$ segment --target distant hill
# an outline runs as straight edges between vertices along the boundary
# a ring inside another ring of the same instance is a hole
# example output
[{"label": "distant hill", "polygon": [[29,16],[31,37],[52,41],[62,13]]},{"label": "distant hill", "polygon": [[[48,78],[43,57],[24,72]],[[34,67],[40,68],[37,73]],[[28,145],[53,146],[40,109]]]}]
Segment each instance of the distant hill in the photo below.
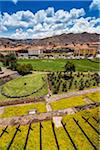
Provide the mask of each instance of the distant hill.
[{"label": "distant hill", "polygon": [[0,50],[5,50],[12,49],[10,50],[17,49],[15,50],[20,49],[33,47],[40,46],[45,47],[55,45],[53,46],[57,46],[60,45],[65,46],[69,44],[75,43],[76,44],[89,43],[98,42],[99,40],[99,34],[93,33],[95,34],[86,33],[87,32],[83,33],[75,34],[72,33],[68,34],[64,34],[51,37],[42,39],[33,39],[19,40],[7,38],[0,38]]}]

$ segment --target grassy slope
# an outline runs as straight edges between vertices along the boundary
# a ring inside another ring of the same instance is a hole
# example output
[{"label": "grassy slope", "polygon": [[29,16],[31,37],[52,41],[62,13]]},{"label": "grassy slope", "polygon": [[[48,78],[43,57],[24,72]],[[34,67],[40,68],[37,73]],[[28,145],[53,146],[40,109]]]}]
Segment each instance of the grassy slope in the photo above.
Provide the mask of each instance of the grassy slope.
[{"label": "grassy slope", "polygon": [[[63,122],[66,122],[66,128],[70,134],[70,135],[72,138],[78,149],[79,150],[93,150],[93,148],[81,131],[78,127],[73,120],[73,117],[80,121],[79,122],[79,123],[89,137],[92,142],[98,147],[98,136],[96,132],[81,118],[81,114],[82,115],[87,118],[90,117],[89,120],[94,127],[98,129],[98,125],[95,120],[93,120],[92,116],[94,116],[97,120],[98,118],[98,108],[94,108],[96,109],[87,110],[71,115],[67,115],[64,117],[63,118]],[[43,150],[56,150],[57,148],[55,142],[54,136],[52,130],[51,121],[46,121],[42,123],[43,128],[42,129],[42,142]],[[27,149],[30,150],[39,150],[40,142],[39,123],[34,123],[36,124],[32,124],[32,126],[33,130],[30,131],[29,138],[27,145]],[[69,138],[62,127],[58,128],[55,128],[56,133],[59,145],[61,150],[72,150],[73,148],[71,141],[70,142]],[[20,127],[21,131],[22,132],[18,132],[16,136],[12,145],[12,150],[23,150],[28,129],[28,125]],[[9,144],[13,136],[15,131],[15,127],[8,127],[7,131],[10,133],[6,134],[6,132],[0,139],[0,150],[5,150]],[[2,132],[2,128],[0,128],[0,133]]]},{"label": "grassy slope", "polygon": [[[19,95],[17,96],[26,94],[30,93],[28,94],[33,93],[31,92],[39,88],[45,83],[47,83],[43,81],[42,78],[43,76],[45,79],[45,75],[43,74],[32,74],[34,75],[29,75],[22,77],[20,77],[14,80],[7,82],[4,86],[3,84],[4,89],[3,87],[4,92],[8,93],[10,95]],[[47,84],[43,87],[44,88],[35,93],[27,97],[28,98],[32,98],[37,96],[39,97],[47,94],[48,90],[47,89]],[[13,100],[14,100],[19,98],[8,98],[2,95],[1,94],[0,92],[0,101]],[[25,86],[24,83],[27,83]]]},{"label": "grassy slope", "polygon": [[62,71],[64,70],[64,66],[68,60],[69,61],[70,61],[74,63],[76,67],[76,71],[98,71],[99,69],[99,64],[94,62],[92,62],[86,59],[82,60],[81,59],[79,60],[73,60],[59,59],[49,60],[51,59],[47,60],[40,59],[36,60],[31,60],[23,59],[25,60],[20,59],[19,61],[18,59],[18,63],[24,63],[28,64],[26,63],[31,63],[33,67],[33,70],[36,70],[43,71],[41,70],[46,71]]},{"label": "grassy slope", "polygon": [[[31,98],[38,97],[46,95],[48,91],[47,90],[47,85],[43,87],[44,88],[38,91],[38,92],[31,95],[26,98]],[[4,96],[0,93],[0,101],[4,101],[13,100],[18,100],[18,98],[8,98]]]},{"label": "grassy slope", "polygon": [[[13,96],[20,95],[18,96],[24,95],[29,93],[30,94],[35,90],[39,89],[44,84],[44,80],[43,82],[42,77],[44,77],[44,75],[38,74],[31,74],[33,75],[29,75],[17,78],[14,80],[12,80],[6,83],[3,87],[4,94],[5,93],[6,93],[12,96]],[[27,83],[26,84],[26,85],[23,84]]]},{"label": "grassy slope", "polygon": [[0,118],[9,117],[16,116],[27,115],[30,110],[35,109],[38,111],[36,112],[46,112],[46,108],[44,103],[36,103],[34,104],[28,104],[20,106],[16,106],[6,107],[4,109],[4,113],[0,115]]}]

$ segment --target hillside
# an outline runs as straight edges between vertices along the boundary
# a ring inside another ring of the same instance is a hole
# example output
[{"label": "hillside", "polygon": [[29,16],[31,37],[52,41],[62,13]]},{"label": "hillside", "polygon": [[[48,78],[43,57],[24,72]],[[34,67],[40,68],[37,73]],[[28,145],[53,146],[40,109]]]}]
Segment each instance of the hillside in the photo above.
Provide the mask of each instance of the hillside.
[{"label": "hillside", "polygon": [[[19,40],[7,38],[0,38],[0,50],[17,50],[24,49],[29,48],[27,49],[33,48],[33,49],[35,48],[36,50],[36,47],[39,48],[39,49],[47,47],[45,48],[47,48],[59,46],[64,46],[72,44],[81,44],[85,43],[83,44],[90,43],[99,42],[99,34],[94,34],[96,33],[92,34],[88,33],[75,34],[69,33],[71,34],[64,34],[60,35],[47,38],[41,39],[33,39]],[[38,47],[37,46],[38,46],[40,47]]]}]

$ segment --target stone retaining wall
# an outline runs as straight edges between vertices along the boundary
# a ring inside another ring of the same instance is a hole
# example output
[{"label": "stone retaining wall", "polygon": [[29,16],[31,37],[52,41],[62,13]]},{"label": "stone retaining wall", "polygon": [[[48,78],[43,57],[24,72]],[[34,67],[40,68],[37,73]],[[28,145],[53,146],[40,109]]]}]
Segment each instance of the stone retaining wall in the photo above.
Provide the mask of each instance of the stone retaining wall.
[{"label": "stone retaining wall", "polygon": [[5,77],[0,77],[0,86],[11,80],[15,79],[19,76],[20,76],[17,72],[9,75],[3,76]]},{"label": "stone retaining wall", "polygon": [[0,107],[12,105],[22,104],[29,103],[33,103],[31,102],[35,103],[40,102],[45,102],[45,101],[44,97],[36,97],[38,98],[34,98],[20,99],[14,100],[4,101],[0,102]]}]

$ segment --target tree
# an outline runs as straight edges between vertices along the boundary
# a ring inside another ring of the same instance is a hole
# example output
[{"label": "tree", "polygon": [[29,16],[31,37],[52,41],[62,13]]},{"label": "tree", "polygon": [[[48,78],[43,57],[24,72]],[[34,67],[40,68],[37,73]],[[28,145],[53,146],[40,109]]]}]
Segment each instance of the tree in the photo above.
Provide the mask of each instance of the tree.
[{"label": "tree", "polygon": [[93,76],[93,80],[95,80],[97,84],[97,87],[99,85],[100,81],[100,77],[98,73],[94,73]]},{"label": "tree", "polygon": [[64,82],[62,85],[62,90],[63,92],[67,92],[67,84]]},{"label": "tree", "polygon": [[5,66],[8,67],[13,70],[16,70],[17,60],[16,55],[13,53],[11,53],[9,54],[5,56],[4,56],[2,61]]},{"label": "tree", "polygon": [[32,73],[30,72],[34,69],[33,68],[31,64],[19,64],[16,69],[17,70],[19,74],[24,75],[29,74],[27,73]]},{"label": "tree", "polygon": [[79,86],[79,90],[83,90],[84,88],[84,82],[82,78],[79,82],[80,83]]},{"label": "tree", "polygon": [[64,67],[66,72],[75,72],[75,65],[72,63],[68,61],[65,66],[66,67]]},{"label": "tree", "polygon": [[89,85],[91,85],[89,80],[86,80],[85,83],[85,87],[87,88],[91,86]]}]

